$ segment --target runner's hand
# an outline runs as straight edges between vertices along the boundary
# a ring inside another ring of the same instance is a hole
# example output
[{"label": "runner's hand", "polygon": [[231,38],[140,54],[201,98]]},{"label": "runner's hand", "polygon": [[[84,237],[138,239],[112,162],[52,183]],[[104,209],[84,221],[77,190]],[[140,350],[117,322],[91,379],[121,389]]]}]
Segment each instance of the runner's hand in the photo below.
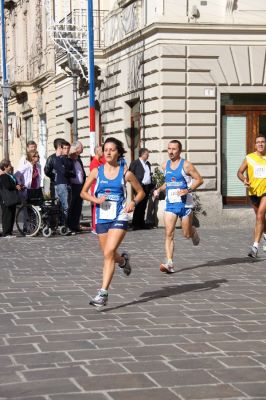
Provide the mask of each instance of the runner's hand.
[{"label": "runner's hand", "polygon": [[134,211],[135,207],[135,203],[136,202],[132,201],[130,203],[125,206],[127,207],[125,207],[123,212],[125,213],[129,213]]},{"label": "runner's hand", "polygon": [[159,196],[159,191],[158,190],[154,190],[153,192],[153,196],[154,198],[158,198]]},{"label": "runner's hand", "polygon": [[96,197],[94,202],[97,204],[101,204],[105,202],[107,198],[107,196],[102,196],[98,198],[97,199]]},{"label": "runner's hand", "polygon": [[179,196],[183,196],[188,194],[189,193],[187,189],[179,189],[181,190],[177,190]]},{"label": "runner's hand", "polygon": [[249,181],[246,177],[243,182],[245,186],[249,187],[250,185]]}]

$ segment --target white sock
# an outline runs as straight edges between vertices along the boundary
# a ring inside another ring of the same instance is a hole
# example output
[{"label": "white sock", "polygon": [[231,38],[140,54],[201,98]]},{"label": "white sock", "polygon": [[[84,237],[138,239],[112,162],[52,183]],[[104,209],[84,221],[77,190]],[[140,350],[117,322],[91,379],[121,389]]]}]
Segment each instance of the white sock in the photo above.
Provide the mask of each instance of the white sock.
[{"label": "white sock", "polygon": [[259,244],[258,242],[254,242],[253,247],[254,247],[258,248]]},{"label": "white sock", "polygon": [[101,292],[104,294],[108,294],[108,291],[105,289],[101,288]]}]

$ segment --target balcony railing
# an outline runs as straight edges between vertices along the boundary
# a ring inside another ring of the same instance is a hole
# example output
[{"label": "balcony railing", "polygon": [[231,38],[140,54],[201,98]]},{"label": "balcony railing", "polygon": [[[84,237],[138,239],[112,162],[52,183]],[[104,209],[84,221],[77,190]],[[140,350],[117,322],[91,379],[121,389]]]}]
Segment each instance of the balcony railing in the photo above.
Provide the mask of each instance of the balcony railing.
[{"label": "balcony railing", "polygon": [[[55,26],[50,28],[50,31],[56,44],[57,44],[56,57],[57,60],[61,58],[66,53],[66,49],[70,46],[81,48],[83,55],[87,53],[88,34],[87,33],[87,9],[75,9],[63,19],[58,22]],[[103,20],[107,13],[107,10],[94,10],[93,18],[94,26],[94,43],[95,49],[100,49],[104,47]]]}]

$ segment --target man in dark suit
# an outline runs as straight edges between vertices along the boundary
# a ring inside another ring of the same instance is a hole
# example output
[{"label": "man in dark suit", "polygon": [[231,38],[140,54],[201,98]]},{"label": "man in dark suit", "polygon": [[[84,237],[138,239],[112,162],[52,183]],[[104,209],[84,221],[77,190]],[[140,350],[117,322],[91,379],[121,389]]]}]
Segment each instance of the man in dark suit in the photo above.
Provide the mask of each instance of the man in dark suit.
[{"label": "man in dark suit", "polygon": [[145,193],[145,197],[140,203],[136,205],[133,215],[132,226],[133,230],[144,229],[149,228],[145,224],[145,213],[148,200],[150,192],[153,186],[152,181],[151,166],[148,160],[149,152],[147,148],[141,148],[139,151],[139,158],[131,163],[129,167],[129,171],[133,172],[137,179],[140,183]]}]

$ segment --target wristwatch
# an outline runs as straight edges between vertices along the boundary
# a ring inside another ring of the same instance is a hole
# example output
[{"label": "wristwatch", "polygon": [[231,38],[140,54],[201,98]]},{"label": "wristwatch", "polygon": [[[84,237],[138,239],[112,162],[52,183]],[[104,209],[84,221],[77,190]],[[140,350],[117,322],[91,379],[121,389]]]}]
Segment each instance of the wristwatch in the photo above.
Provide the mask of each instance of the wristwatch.
[{"label": "wristwatch", "polygon": [[189,194],[190,193],[193,191],[191,187],[188,187],[187,189]]}]

